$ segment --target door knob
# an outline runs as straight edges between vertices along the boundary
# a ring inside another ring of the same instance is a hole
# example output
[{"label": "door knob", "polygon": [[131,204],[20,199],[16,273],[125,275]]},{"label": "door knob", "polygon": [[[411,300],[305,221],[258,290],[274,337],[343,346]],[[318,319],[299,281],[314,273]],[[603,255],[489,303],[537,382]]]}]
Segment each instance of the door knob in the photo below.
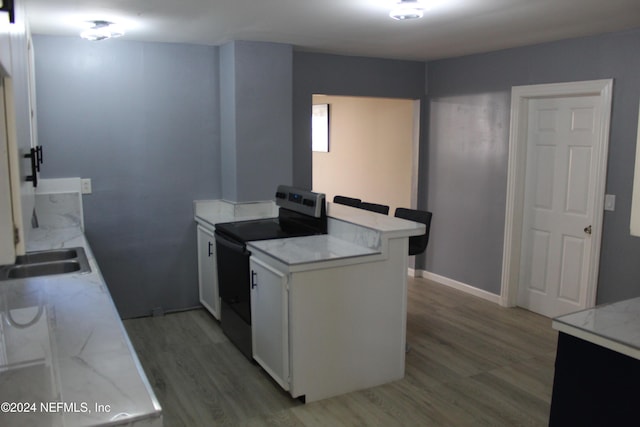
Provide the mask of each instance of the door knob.
[{"label": "door knob", "polygon": [[592,226],[590,225],[584,228],[584,232],[589,235],[593,234],[592,233]]}]

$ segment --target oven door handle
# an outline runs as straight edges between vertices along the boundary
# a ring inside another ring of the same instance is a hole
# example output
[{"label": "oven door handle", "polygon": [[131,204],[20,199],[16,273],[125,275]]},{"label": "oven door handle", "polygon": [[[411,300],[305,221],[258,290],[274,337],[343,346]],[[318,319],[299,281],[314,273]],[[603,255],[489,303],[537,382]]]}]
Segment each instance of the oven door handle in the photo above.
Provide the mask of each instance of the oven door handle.
[{"label": "oven door handle", "polygon": [[250,255],[250,252],[246,250],[246,245],[232,240],[217,232],[215,232],[215,238],[216,242],[229,249],[235,252],[237,252]]}]

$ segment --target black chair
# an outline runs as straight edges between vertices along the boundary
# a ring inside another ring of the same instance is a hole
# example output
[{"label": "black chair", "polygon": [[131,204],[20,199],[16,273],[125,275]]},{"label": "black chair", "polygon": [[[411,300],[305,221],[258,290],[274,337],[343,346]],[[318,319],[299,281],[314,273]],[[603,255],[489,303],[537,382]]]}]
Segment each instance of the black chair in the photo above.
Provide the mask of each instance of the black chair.
[{"label": "black chair", "polygon": [[354,198],[343,196],[338,195],[334,196],[333,201],[335,203],[341,204],[353,207],[359,207],[360,203],[361,203],[361,199]]},{"label": "black chair", "polygon": [[417,236],[413,236],[409,237],[409,255],[415,255],[423,253],[426,249],[429,239],[430,227],[432,216],[432,212],[411,209],[403,208],[397,208],[394,216],[400,218],[409,220],[425,224],[426,230],[425,234]]},{"label": "black chair", "polygon": [[389,206],[373,203],[363,202],[362,201],[358,207],[366,210],[376,212],[382,214],[387,215],[389,211]]}]

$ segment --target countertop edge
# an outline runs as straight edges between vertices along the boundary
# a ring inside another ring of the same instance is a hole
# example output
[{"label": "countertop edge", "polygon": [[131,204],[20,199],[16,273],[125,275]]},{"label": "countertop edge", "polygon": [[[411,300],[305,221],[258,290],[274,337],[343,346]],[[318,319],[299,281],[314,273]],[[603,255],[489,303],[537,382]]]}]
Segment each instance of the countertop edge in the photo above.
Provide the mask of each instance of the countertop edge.
[{"label": "countertop edge", "polygon": [[127,420],[128,422],[132,422],[149,418],[154,418],[157,416],[162,416],[162,408],[144,370],[126,329],[118,311],[110,291],[89,244],[85,234],[82,232],[83,246],[91,255],[91,256],[94,261],[93,265],[96,269],[96,272],[109,296],[111,308],[115,316],[120,319],[119,326],[131,355],[136,368],[143,384],[147,390],[150,399],[155,411],[145,415],[140,415]]},{"label": "countertop edge", "polygon": [[215,229],[215,224],[200,216],[196,215],[194,218],[195,222],[204,227],[210,229],[210,231],[214,231]]},{"label": "countertop edge", "polygon": [[604,337],[604,336],[573,326],[558,320],[553,320],[552,325],[553,329],[573,336],[622,354],[626,355],[640,361],[640,349],[638,349],[613,339]]},{"label": "countertop edge", "polygon": [[247,247],[277,261],[291,273],[340,267],[357,264],[373,262],[384,259],[382,252],[378,252],[366,254],[342,256],[328,259],[310,260],[305,260],[297,262],[291,262],[281,258],[277,255],[253,244],[255,242],[248,242]]}]

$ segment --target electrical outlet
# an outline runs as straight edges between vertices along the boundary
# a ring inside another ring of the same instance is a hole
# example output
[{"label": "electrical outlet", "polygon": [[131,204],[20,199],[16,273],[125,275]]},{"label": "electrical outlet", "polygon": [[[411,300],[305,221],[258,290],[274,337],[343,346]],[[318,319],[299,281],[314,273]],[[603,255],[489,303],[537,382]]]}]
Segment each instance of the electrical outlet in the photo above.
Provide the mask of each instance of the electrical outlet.
[{"label": "electrical outlet", "polygon": [[91,194],[92,192],[92,188],[91,179],[85,178],[87,179],[81,179],[81,186],[82,194]]},{"label": "electrical outlet", "polygon": [[604,206],[604,210],[609,211],[614,211],[615,209],[615,195],[607,194],[605,196]]}]

